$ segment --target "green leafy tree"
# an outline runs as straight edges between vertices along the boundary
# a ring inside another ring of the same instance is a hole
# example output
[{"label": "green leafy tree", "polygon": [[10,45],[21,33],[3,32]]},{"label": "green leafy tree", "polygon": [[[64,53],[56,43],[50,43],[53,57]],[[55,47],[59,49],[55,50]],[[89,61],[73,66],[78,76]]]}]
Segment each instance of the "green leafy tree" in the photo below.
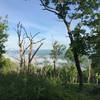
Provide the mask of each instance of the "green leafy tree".
[{"label": "green leafy tree", "polygon": [[[88,83],[91,81],[92,81],[92,77],[93,77],[93,72],[91,67],[91,59],[90,60],[88,56],[83,55],[79,56],[79,59],[80,59],[80,63],[83,69],[83,71],[84,73],[83,74],[84,74],[84,77],[87,76],[85,80],[87,81],[88,80]],[[73,57],[73,53],[72,53],[71,48],[68,48],[65,54],[65,57],[67,60],[69,66],[76,66],[74,65],[74,57]],[[86,79],[88,79],[86,80]]]},{"label": "green leafy tree", "polygon": [[70,83],[74,83],[77,82],[77,75],[75,66],[72,66],[68,67],[67,71],[68,69],[67,74],[68,74]]},{"label": "green leafy tree", "polygon": [[0,19],[0,66],[2,66],[2,54],[6,53],[5,52],[5,45],[4,44],[7,40],[7,36],[8,36],[6,32],[7,30],[7,22],[6,17],[4,20],[1,16]]},{"label": "green leafy tree", "polygon": [[96,42],[95,51],[97,51],[93,54],[92,59],[92,63],[94,67],[96,66],[100,68],[100,34],[99,32],[96,38]]},{"label": "green leafy tree", "polygon": [[95,76],[96,78],[96,82],[98,85],[100,78],[100,74],[98,73],[97,72]]},{"label": "green leafy tree", "polygon": [[56,41],[53,43],[53,49],[51,51],[51,55],[50,53],[52,60],[53,58],[54,70],[54,76],[56,73],[56,63],[59,56],[62,55],[64,50],[65,50],[65,46],[60,44]]},{"label": "green leafy tree", "polygon": [[73,63],[74,61],[73,52],[72,54],[71,48],[68,48],[65,53],[65,60],[66,58],[68,63]]},{"label": "green leafy tree", "polygon": [[[77,0],[40,0],[42,5],[45,8],[43,9],[51,12],[57,15],[59,19],[61,19],[65,25],[66,26],[66,30],[67,30],[70,41],[70,46],[72,49],[73,54],[76,66],[78,73],[78,78],[80,86],[82,86],[83,82],[83,80],[82,71],[80,66],[79,55],[82,54],[82,55],[87,53],[86,50],[88,49],[86,45],[86,41],[87,33],[85,28],[84,30],[84,26],[88,27],[87,26],[87,22],[90,21],[92,21],[92,19],[95,19],[95,16],[91,16],[93,17],[90,16],[96,12],[94,11],[98,9],[99,1],[100,0],[81,0],[83,1]],[[74,29],[71,28],[73,24],[73,21],[77,21],[76,25],[75,25]]]},{"label": "green leafy tree", "polygon": [[97,13],[96,16],[96,20],[90,21],[87,23],[90,25],[92,36],[89,37],[89,43],[87,44],[91,44],[88,46],[90,46],[92,50],[91,49],[92,52],[90,54],[90,58],[92,61],[92,65],[91,66],[94,71],[94,75],[96,73],[100,73],[100,13]]},{"label": "green leafy tree", "polygon": [[[43,44],[43,42],[44,38],[40,40],[36,41],[33,41],[35,37],[39,34],[39,32],[34,34],[34,36],[31,32],[30,35],[26,30],[24,26],[19,22],[17,25],[16,31],[18,38],[19,53],[20,61],[19,59],[20,67],[21,71],[25,71],[25,70],[29,72],[32,70],[30,69],[32,64],[31,65],[33,58],[34,60],[34,57],[37,53],[40,48]],[[37,43],[40,43],[34,52],[33,51],[33,45],[39,44]],[[28,58],[27,56],[28,63],[26,63],[26,59],[25,54],[28,53]]]}]

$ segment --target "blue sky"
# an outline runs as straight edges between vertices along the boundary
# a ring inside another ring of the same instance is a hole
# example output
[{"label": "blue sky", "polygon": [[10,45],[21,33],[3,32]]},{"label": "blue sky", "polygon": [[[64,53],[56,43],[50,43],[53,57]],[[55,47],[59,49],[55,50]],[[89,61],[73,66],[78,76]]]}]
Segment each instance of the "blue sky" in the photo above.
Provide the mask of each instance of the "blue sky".
[{"label": "blue sky", "polygon": [[57,16],[47,11],[43,11],[41,6],[40,5],[40,1],[38,0],[31,0],[27,1],[23,0],[0,0],[0,16],[3,16],[8,15],[9,28],[8,33],[9,34],[8,41],[6,44],[6,49],[17,49],[17,35],[14,29],[15,27],[16,29],[16,25],[19,21],[23,24],[27,31],[32,33],[33,34],[40,32],[40,36],[39,34],[36,39],[46,38],[46,41],[45,39],[44,44],[41,49],[50,49],[52,46],[52,41],[56,40],[68,46],[69,42],[69,39],[67,38],[66,37],[67,32],[63,23],[58,20]]}]

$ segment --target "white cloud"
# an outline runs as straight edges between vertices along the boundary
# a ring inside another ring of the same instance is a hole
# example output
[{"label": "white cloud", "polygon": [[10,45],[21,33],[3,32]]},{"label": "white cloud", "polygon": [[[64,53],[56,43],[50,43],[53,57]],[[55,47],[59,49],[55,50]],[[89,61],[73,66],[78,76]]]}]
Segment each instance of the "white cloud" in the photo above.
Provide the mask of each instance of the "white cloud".
[{"label": "white cloud", "polygon": [[19,22],[21,22],[22,23],[25,28],[26,26],[26,30],[27,28],[38,29],[40,31],[48,31],[48,27],[44,26],[40,24],[37,24],[39,23],[32,21],[34,22],[26,20],[25,19],[21,20],[10,18],[9,21],[9,23],[11,23],[15,25]]},{"label": "white cloud", "polygon": [[[44,42],[44,44],[41,49],[50,49],[52,46],[52,42],[55,40],[59,41],[59,42],[68,46],[69,42],[69,40],[70,39],[66,38],[66,31],[63,26],[62,26],[59,24],[56,25],[56,24],[49,28],[47,28],[41,25],[36,24],[38,23],[33,24],[32,22],[24,20],[25,21],[23,21],[27,31],[28,26],[29,27],[30,27],[34,29],[35,28],[37,28],[43,31],[46,31],[41,33],[44,33],[39,35],[34,39],[37,40],[38,40],[45,37],[46,39]],[[18,49],[17,42],[17,36],[15,32],[14,31],[12,32],[11,33],[8,38],[8,42],[6,43],[7,47],[5,48],[10,49]],[[15,24],[16,22],[16,20],[10,20],[10,23]],[[29,30],[30,32],[32,31],[30,30]],[[11,29],[10,31],[12,31]]]}]

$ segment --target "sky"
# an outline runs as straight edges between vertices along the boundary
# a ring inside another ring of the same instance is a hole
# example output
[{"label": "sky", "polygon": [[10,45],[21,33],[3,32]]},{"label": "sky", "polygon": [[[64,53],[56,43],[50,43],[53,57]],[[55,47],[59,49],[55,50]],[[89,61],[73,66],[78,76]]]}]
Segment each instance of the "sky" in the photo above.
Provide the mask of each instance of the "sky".
[{"label": "sky", "polygon": [[40,32],[40,33],[36,38],[36,40],[43,39],[41,38],[46,38],[42,47],[40,48],[43,49],[51,49],[53,40],[56,40],[62,44],[65,44],[68,48],[69,43],[69,39],[66,37],[67,33],[66,29],[63,23],[59,20],[58,20],[57,16],[52,13],[48,12],[49,11],[44,11],[41,5],[39,0],[0,0],[0,16],[4,16],[8,15],[8,26],[9,24],[8,32],[8,36],[9,34],[8,40],[6,44],[6,49],[9,50],[14,50],[18,49],[18,44],[16,31],[13,29],[15,29],[18,22],[21,22],[26,29],[30,34],[30,31],[33,35],[38,32]]}]

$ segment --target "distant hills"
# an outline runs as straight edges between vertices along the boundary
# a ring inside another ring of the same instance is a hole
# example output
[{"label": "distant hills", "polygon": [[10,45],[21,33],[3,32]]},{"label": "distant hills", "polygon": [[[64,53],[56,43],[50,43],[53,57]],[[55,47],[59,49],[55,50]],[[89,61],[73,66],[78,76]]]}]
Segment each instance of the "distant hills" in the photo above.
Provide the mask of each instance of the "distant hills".
[{"label": "distant hills", "polygon": [[[44,63],[42,63],[46,61],[45,60],[50,64],[52,64],[53,61],[52,60],[50,57],[50,54],[51,50],[49,49],[41,49],[43,50],[39,50],[36,55],[35,58],[35,63],[39,64],[37,65],[39,66],[43,66]],[[18,50],[7,50],[6,55],[6,57],[12,59],[13,60],[17,60],[15,59],[19,58],[19,54]],[[67,60],[63,59],[63,54],[61,58],[60,56],[58,59],[57,66],[58,66],[63,63],[66,63],[66,61]],[[27,52],[26,55],[27,57]],[[33,51],[34,53],[34,50]]]},{"label": "distant hills", "polygon": [[[50,53],[52,51],[49,49],[41,49],[37,52],[36,56],[41,57],[50,57]],[[7,50],[6,54],[11,57],[18,57],[19,55],[19,51],[17,50]],[[64,56],[64,54],[59,57],[59,58],[63,58]],[[34,53],[34,50],[33,51]],[[27,53],[26,54],[27,56]]]},{"label": "distant hills", "polygon": [[[50,54],[51,50],[49,49],[41,49],[43,50],[39,50],[36,55],[36,56],[43,57],[47,56],[50,57]],[[18,57],[19,55],[19,54],[18,50],[7,50],[6,54],[11,57]],[[34,50],[33,51],[34,53]],[[27,53],[26,54],[27,56]]]}]

